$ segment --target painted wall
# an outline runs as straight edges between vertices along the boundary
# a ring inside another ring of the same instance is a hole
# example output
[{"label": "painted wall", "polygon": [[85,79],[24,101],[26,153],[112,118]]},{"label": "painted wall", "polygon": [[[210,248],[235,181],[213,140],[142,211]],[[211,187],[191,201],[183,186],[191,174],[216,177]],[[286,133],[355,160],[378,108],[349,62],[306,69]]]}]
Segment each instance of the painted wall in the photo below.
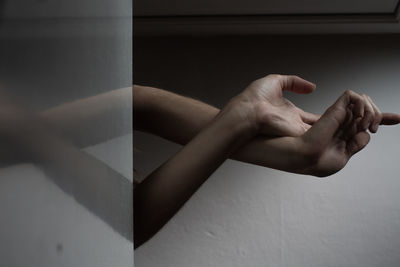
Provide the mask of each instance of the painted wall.
[{"label": "painted wall", "polygon": [[[39,11],[57,11],[69,17],[68,19],[49,20],[38,18],[34,21],[20,20],[2,20],[0,27],[0,78],[1,90],[19,97],[33,110],[38,112],[61,104],[106,92],[115,89],[132,86],[132,42],[131,1],[80,1],[79,12],[88,11],[96,3],[97,18],[70,18],[80,16],[71,2],[66,1],[57,8],[58,1],[26,1],[12,2],[7,0],[3,15],[8,18],[18,17],[23,18],[43,14],[34,12]],[[6,166],[1,157],[0,164],[0,266],[21,267],[29,266],[36,267],[116,266],[120,267],[133,266],[133,248],[132,241],[122,235],[88,206],[81,202],[79,182],[74,187],[67,189],[60,186],[59,177],[64,177],[64,173],[54,173],[50,175],[34,164],[21,164]],[[121,181],[129,185],[128,190],[132,188],[132,133],[93,146],[84,148],[83,152],[87,153],[120,174]],[[121,223],[132,230],[132,206],[121,201],[120,205],[123,212],[119,218],[127,218]],[[129,16],[125,19],[108,19],[102,11],[108,11],[107,6],[113,6],[112,15],[121,12]],[[131,126],[132,114],[130,110],[116,114],[117,118],[126,118],[126,125]],[[91,197],[96,195],[98,189],[110,184],[92,183]],[[110,131],[119,127],[118,123],[103,124],[102,131]],[[1,155],[4,155],[3,136],[1,136]],[[101,132],[93,131],[93,140]],[[43,149],[50,144],[42,143]]]},{"label": "painted wall", "polygon": [[[400,267],[400,216],[399,143],[400,127],[382,127],[372,138],[367,148],[353,157],[341,172],[324,179],[288,173],[228,160],[218,169],[177,214],[155,237],[135,251],[135,267],[177,267],[230,266],[335,267]],[[383,111],[400,112],[400,35],[345,36],[334,35],[329,36],[294,36],[280,37],[274,36],[256,37],[141,39],[135,40],[134,63],[134,83],[155,86],[193,97],[221,107],[233,96],[241,91],[253,80],[270,73],[297,74],[317,84],[317,89],[312,95],[302,96],[288,93],[284,95],[303,109],[320,114],[347,88],[370,95]],[[179,146],[152,136],[134,131],[134,144],[142,152],[134,153],[134,166],[142,172],[143,177],[178,150]]]}]

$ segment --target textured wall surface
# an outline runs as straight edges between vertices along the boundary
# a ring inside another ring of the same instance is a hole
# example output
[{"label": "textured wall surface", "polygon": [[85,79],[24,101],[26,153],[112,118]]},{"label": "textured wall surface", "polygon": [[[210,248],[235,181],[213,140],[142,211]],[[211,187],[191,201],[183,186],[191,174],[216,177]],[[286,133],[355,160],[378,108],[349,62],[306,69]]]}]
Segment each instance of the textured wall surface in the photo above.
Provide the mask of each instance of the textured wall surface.
[{"label": "textured wall surface", "polygon": [[[205,183],[180,211],[155,237],[135,251],[135,267],[180,267],[227,266],[338,267],[395,267],[400,266],[400,238],[399,171],[400,127],[381,127],[378,133],[374,135],[366,149],[353,157],[341,172],[324,179],[292,174],[228,160]],[[373,36],[309,36],[225,38],[205,38],[139,39],[135,40],[134,65],[134,83],[155,86],[193,97],[221,107],[233,96],[241,91],[253,80],[270,73],[297,74],[316,83],[318,88],[312,95],[302,96],[287,93],[287,97],[297,105],[311,112],[322,113],[346,88],[369,94],[383,111],[400,112],[400,36],[377,35]],[[134,155],[134,165],[144,176],[178,150],[179,146],[146,134],[134,132],[134,145],[141,151]]]}]

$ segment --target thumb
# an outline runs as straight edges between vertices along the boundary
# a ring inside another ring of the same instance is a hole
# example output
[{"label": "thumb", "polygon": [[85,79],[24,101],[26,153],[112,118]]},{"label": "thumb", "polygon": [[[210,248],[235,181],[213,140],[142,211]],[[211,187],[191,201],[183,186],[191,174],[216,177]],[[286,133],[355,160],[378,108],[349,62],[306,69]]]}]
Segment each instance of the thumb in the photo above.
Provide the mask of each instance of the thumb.
[{"label": "thumb", "polygon": [[316,86],[315,84],[294,75],[283,75],[281,79],[282,83],[282,90],[285,90],[301,94],[307,94],[312,92],[315,90]]}]

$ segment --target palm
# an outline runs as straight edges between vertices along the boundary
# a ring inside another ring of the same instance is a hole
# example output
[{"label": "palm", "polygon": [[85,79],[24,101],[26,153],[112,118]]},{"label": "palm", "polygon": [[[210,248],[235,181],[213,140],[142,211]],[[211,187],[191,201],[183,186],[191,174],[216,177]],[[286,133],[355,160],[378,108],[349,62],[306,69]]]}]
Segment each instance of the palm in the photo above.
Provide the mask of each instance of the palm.
[{"label": "palm", "polygon": [[281,76],[271,75],[255,81],[245,90],[244,95],[253,101],[256,109],[257,119],[261,126],[261,132],[268,135],[281,136],[299,136],[305,133],[319,117],[319,116],[306,112],[297,107],[291,102],[283,97],[282,90],[289,90],[298,93],[309,93],[313,91],[315,87],[313,84],[295,76]]},{"label": "palm", "polygon": [[264,126],[261,131],[266,134],[280,136],[299,136],[303,134],[310,128],[312,124],[310,121],[306,123],[303,118],[304,111],[295,106],[292,102],[282,97],[279,98],[267,99],[260,103],[260,110],[259,112],[260,120]]},{"label": "palm", "polygon": [[322,153],[320,157],[316,166],[312,170],[315,175],[320,176],[327,176],[335,173],[342,169],[347,163],[351,156],[348,151],[348,147],[346,142],[342,140],[333,140],[332,144],[325,148]]}]

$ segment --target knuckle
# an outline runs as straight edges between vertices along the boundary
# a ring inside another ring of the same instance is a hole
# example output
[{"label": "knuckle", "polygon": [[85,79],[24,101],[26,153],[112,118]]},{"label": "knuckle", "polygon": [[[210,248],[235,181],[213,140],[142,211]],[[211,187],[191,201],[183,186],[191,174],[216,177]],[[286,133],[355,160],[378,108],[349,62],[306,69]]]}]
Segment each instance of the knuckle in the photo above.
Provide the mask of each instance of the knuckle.
[{"label": "knuckle", "polygon": [[267,76],[268,78],[268,79],[273,86],[282,86],[280,87],[284,86],[285,82],[283,78],[285,78],[281,75],[279,74],[271,74]]},{"label": "knuckle", "polygon": [[346,89],[343,94],[347,96],[349,96],[354,92],[349,89]]},{"label": "knuckle", "polygon": [[279,74],[269,74],[267,77],[273,80],[277,80],[281,79],[281,75]]}]

